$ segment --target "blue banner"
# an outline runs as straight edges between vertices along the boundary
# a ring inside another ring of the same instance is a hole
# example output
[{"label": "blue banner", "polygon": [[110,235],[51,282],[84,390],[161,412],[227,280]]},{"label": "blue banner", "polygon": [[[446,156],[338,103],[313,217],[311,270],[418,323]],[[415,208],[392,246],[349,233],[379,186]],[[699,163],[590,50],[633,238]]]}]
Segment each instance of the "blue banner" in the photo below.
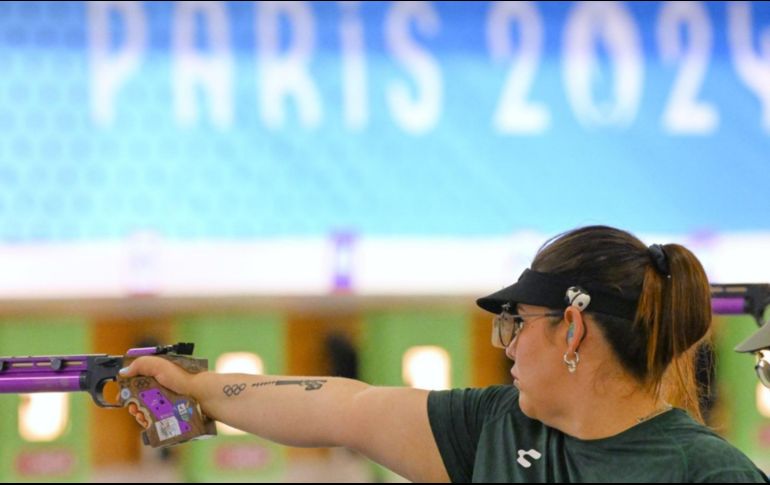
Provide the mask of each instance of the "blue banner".
[{"label": "blue banner", "polygon": [[607,223],[637,231],[678,233],[770,230],[770,54],[767,43],[770,4],[757,2],[254,2],[2,2],[0,10],[0,238],[5,242],[109,240],[148,230],[169,238],[190,239],[325,235],[339,231],[378,236],[494,236],[524,229],[553,233],[582,224]]}]

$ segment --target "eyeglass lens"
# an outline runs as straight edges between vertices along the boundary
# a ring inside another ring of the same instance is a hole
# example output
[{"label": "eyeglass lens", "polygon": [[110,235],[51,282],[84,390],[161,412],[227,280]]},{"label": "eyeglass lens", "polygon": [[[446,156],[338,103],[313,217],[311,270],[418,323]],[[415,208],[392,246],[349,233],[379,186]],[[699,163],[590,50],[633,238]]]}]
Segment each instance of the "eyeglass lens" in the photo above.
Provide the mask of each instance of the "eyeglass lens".
[{"label": "eyeglass lens", "polygon": [[758,377],[761,383],[766,387],[770,388],[770,363],[767,356],[761,352],[758,352],[757,355],[758,360],[755,369]]}]

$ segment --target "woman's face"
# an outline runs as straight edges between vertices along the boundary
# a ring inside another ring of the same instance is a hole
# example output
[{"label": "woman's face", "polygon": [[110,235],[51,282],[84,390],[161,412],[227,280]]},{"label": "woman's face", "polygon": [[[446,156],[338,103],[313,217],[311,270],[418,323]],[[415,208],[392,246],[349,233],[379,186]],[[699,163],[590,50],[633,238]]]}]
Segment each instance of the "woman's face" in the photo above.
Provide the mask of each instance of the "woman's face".
[{"label": "woman's face", "polygon": [[564,388],[567,370],[563,360],[563,355],[566,349],[566,332],[563,326],[551,324],[555,318],[542,315],[550,310],[545,307],[523,304],[519,304],[516,312],[524,317],[524,323],[519,332],[506,349],[506,355],[514,362],[511,371],[515,386],[520,390],[520,407],[527,416],[540,420],[558,410],[560,403],[564,401]]}]

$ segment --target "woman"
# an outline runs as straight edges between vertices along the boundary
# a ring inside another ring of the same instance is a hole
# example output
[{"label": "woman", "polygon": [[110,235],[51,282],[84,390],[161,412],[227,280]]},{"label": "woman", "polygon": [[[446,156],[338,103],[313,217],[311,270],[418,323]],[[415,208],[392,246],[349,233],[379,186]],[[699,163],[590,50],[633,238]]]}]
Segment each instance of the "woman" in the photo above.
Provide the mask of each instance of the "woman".
[{"label": "woman", "polygon": [[[694,381],[693,356],[699,341],[706,335],[711,321],[709,287],[703,268],[691,252],[676,244],[647,247],[630,233],[597,225],[564,233],[545,244],[516,283],[477,301],[481,307],[495,314],[492,339],[512,361],[513,386],[431,392],[405,388],[381,388],[350,380],[334,378],[298,378],[206,373],[192,376],[160,358],[140,358],[124,371],[125,376],[152,375],[164,386],[197,398],[206,414],[228,424],[285,444],[296,446],[345,446],[356,450],[413,481],[712,481],[716,482],[763,481],[765,476],[740,452],[701,424]],[[244,390],[236,395],[224,391],[234,386]]]}]

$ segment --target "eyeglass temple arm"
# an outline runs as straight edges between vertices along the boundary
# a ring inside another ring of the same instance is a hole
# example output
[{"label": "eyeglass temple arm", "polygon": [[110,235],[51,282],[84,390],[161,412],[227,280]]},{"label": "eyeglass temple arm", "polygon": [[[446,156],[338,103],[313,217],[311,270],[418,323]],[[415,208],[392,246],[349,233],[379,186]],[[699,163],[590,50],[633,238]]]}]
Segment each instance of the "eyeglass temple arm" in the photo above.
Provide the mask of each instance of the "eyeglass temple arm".
[{"label": "eyeglass temple arm", "polygon": [[721,284],[711,283],[712,310],[714,314],[727,315],[740,315],[747,314],[752,316],[756,320],[758,327],[763,325],[763,316],[767,308],[770,307],[770,284]]}]

